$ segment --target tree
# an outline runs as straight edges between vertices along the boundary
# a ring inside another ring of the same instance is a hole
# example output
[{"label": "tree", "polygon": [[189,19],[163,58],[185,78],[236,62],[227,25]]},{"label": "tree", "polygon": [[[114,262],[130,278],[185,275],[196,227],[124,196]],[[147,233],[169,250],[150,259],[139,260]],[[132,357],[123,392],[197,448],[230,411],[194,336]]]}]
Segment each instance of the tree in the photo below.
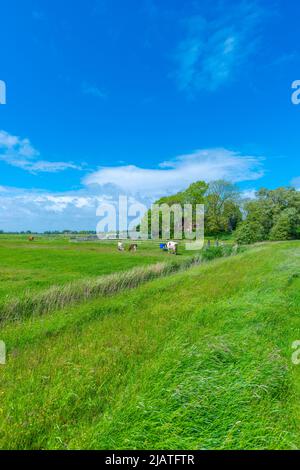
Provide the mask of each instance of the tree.
[{"label": "tree", "polygon": [[253,243],[254,241],[273,240],[283,240],[300,238],[300,193],[293,188],[280,187],[274,190],[270,190],[263,188],[257,192],[255,200],[248,202],[245,206],[246,217],[243,223],[239,225],[236,235],[236,238],[239,243]]},{"label": "tree", "polygon": [[[182,209],[182,212],[184,216],[183,208],[185,204],[192,204],[193,208],[193,220],[191,229],[194,227],[196,218],[196,204],[205,204],[205,195],[208,189],[208,185],[203,181],[200,181],[193,183],[185,190],[177,193],[173,195],[160,198],[159,200],[155,202],[156,205],[161,206],[165,205],[171,208],[178,204]],[[174,216],[174,214],[171,210],[170,215],[170,237],[173,238],[176,231]],[[149,235],[151,232],[150,228],[151,224],[152,213],[150,209],[144,217],[148,219]],[[159,236],[162,236],[162,215],[161,211],[158,215],[159,221]],[[181,222],[181,227],[184,228],[184,223],[183,218]],[[140,229],[140,225],[137,228],[138,232]]]},{"label": "tree", "polygon": [[197,181],[199,182],[192,183],[185,191],[181,193],[183,202],[186,203],[193,204],[191,205],[196,206],[196,204],[204,204],[205,200],[205,195],[207,191],[209,186],[203,181]]},{"label": "tree", "polygon": [[233,231],[236,227],[238,223],[242,218],[242,214],[240,208],[240,196],[237,186],[229,182],[223,180],[219,180],[210,183],[205,198],[205,230],[207,234],[216,235],[222,233],[227,233]]},{"label": "tree", "polygon": [[270,237],[269,235],[270,240],[283,240],[294,239],[298,237],[299,235],[300,222],[300,218],[299,214],[295,208],[288,208],[283,210],[277,218],[270,232]]}]

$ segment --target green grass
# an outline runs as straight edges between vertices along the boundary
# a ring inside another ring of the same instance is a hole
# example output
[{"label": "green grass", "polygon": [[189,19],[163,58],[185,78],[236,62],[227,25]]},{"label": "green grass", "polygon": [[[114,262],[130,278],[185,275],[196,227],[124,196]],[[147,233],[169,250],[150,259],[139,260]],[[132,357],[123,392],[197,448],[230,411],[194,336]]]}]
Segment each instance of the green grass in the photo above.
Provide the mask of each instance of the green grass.
[{"label": "green grass", "polygon": [[132,289],[150,280],[168,275],[188,268],[201,262],[201,255],[196,255],[183,258],[169,258],[168,262],[154,264],[147,266],[137,267],[127,271],[114,273],[109,275],[101,276],[95,278],[81,279],[61,285],[53,286],[40,292],[36,293],[29,291],[18,297],[12,297],[8,299],[2,304],[0,312],[0,325],[12,321],[19,321],[26,318],[43,315],[70,305],[78,304],[96,298],[113,295],[124,290]]},{"label": "green grass", "polygon": [[7,343],[8,363],[0,368],[0,447],[19,449],[160,449],[300,449],[300,367],[291,364],[292,342],[300,338],[300,244],[296,242],[261,245],[233,257],[213,261],[167,277],[154,280],[135,289],[37,317],[5,325],[1,331],[1,338]]},{"label": "green grass", "polygon": [[[88,279],[116,272],[125,271],[135,267],[148,265],[167,260],[170,257],[159,249],[159,243],[145,242],[139,243],[138,253],[132,253],[126,252],[120,254],[117,250],[117,241],[89,242],[70,243],[67,238],[59,237],[54,238],[38,237],[33,243],[29,242],[26,236],[10,236],[0,235],[0,304],[16,296],[20,296],[26,292],[32,293],[41,291],[55,285],[61,286],[69,282],[84,278]],[[184,252],[183,243],[180,252],[183,256],[188,256],[189,252]],[[130,242],[126,240],[125,245],[129,246]]]}]

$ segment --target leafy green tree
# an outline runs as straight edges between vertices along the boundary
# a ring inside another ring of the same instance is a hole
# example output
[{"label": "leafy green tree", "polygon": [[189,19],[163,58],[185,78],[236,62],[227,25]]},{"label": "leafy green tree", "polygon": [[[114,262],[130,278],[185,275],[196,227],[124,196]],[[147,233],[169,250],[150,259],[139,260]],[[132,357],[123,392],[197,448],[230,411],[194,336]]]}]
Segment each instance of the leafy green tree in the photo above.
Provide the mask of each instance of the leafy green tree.
[{"label": "leafy green tree", "polygon": [[238,244],[244,245],[251,244],[264,240],[264,231],[261,225],[258,221],[248,220],[243,223],[239,225],[235,233],[235,238]]},{"label": "leafy green tree", "polygon": [[183,197],[183,201],[184,203],[188,203],[193,205],[200,204],[204,204],[205,200],[205,196],[208,189],[208,184],[203,181],[197,181],[199,182],[192,183],[185,191],[181,193]]},{"label": "leafy green tree", "polygon": [[[194,226],[195,222],[196,212],[196,204],[205,204],[205,195],[208,189],[208,185],[203,181],[199,181],[192,184],[185,190],[172,195],[160,198],[155,204],[161,206],[166,205],[172,208],[172,206],[179,205],[183,210],[185,204],[193,204],[193,220],[192,225]],[[171,229],[170,233],[170,237],[173,238],[175,230],[174,214],[171,210],[170,217],[170,225]],[[150,209],[147,214],[143,217],[148,218],[149,235],[150,233],[151,221],[152,213]],[[159,220],[159,235],[162,235],[162,214],[158,214]],[[180,227],[184,227],[183,219]],[[138,231],[140,228],[138,226]]]},{"label": "leafy green tree", "polygon": [[270,232],[270,237],[269,235],[270,240],[283,240],[294,239],[299,236],[300,220],[300,215],[295,208],[288,208],[283,210],[277,218]]},{"label": "leafy green tree", "polygon": [[248,202],[245,206],[246,217],[243,223],[240,224],[236,233],[236,238],[239,243],[252,243],[256,241],[271,240],[283,240],[300,238],[300,193],[293,188],[280,187],[274,190],[270,190],[263,188],[257,192],[255,200]]},{"label": "leafy green tree", "polygon": [[240,195],[237,186],[229,182],[223,180],[219,180],[210,183],[205,196],[205,230],[207,234],[216,235],[233,231],[236,227],[238,223],[242,218],[242,214],[240,208]]}]

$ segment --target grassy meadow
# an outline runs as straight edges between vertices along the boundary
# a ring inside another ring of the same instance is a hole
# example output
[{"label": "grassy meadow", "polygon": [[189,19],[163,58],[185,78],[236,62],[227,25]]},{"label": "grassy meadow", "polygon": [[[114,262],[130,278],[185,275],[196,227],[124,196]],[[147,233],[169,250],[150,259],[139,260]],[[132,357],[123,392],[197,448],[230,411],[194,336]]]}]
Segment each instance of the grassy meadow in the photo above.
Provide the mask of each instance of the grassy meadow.
[{"label": "grassy meadow", "polygon": [[[167,254],[160,251],[158,243],[141,242],[137,253],[130,253],[126,251],[121,254],[117,252],[117,241],[89,242],[70,242],[69,237],[47,237],[37,236],[34,242],[30,243],[27,236],[20,236],[0,235],[0,303],[14,296],[19,296],[26,292],[37,292],[54,285],[63,285],[69,282],[85,278],[94,278],[99,276],[127,270],[136,267],[149,265],[168,259]],[[181,255],[186,256],[191,252],[184,252],[183,243],[179,251]],[[129,246],[130,242],[126,242],[125,246]]]},{"label": "grassy meadow", "polygon": [[[0,449],[300,449],[300,367],[291,363],[292,343],[300,338],[300,242],[284,242],[259,244],[238,255],[211,261],[179,271],[145,282],[133,289],[125,289],[108,296],[104,295],[40,315],[8,321],[1,325],[1,338],[7,345],[7,364],[0,367]],[[66,242],[39,242],[30,246],[23,240],[1,240],[1,276],[9,271],[16,276],[16,288],[13,280],[4,280],[3,296],[10,285],[15,294],[21,295],[26,289],[33,293],[52,284],[130,269],[148,269],[146,265],[171,258],[160,252],[157,245],[141,248],[137,254],[117,253],[113,243],[73,245]],[[37,286],[31,280],[33,274],[43,274],[45,283]]]}]

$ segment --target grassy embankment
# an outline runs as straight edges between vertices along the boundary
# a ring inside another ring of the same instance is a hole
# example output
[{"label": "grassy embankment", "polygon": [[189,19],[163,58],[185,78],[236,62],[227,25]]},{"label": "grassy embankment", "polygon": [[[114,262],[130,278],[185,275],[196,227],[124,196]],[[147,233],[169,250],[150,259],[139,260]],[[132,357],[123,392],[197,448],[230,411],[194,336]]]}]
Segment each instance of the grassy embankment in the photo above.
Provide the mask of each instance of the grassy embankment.
[{"label": "grassy embankment", "polygon": [[300,338],[300,244],[296,242],[274,244],[265,244],[231,258],[222,259],[144,284],[136,289],[71,307],[43,316],[4,325],[0,334],[8,349],[8,363],[1,368],[0,421],[0,448],[100,448],[233,449],[300,448],[300,368],[291,363],[292,342]]}]

